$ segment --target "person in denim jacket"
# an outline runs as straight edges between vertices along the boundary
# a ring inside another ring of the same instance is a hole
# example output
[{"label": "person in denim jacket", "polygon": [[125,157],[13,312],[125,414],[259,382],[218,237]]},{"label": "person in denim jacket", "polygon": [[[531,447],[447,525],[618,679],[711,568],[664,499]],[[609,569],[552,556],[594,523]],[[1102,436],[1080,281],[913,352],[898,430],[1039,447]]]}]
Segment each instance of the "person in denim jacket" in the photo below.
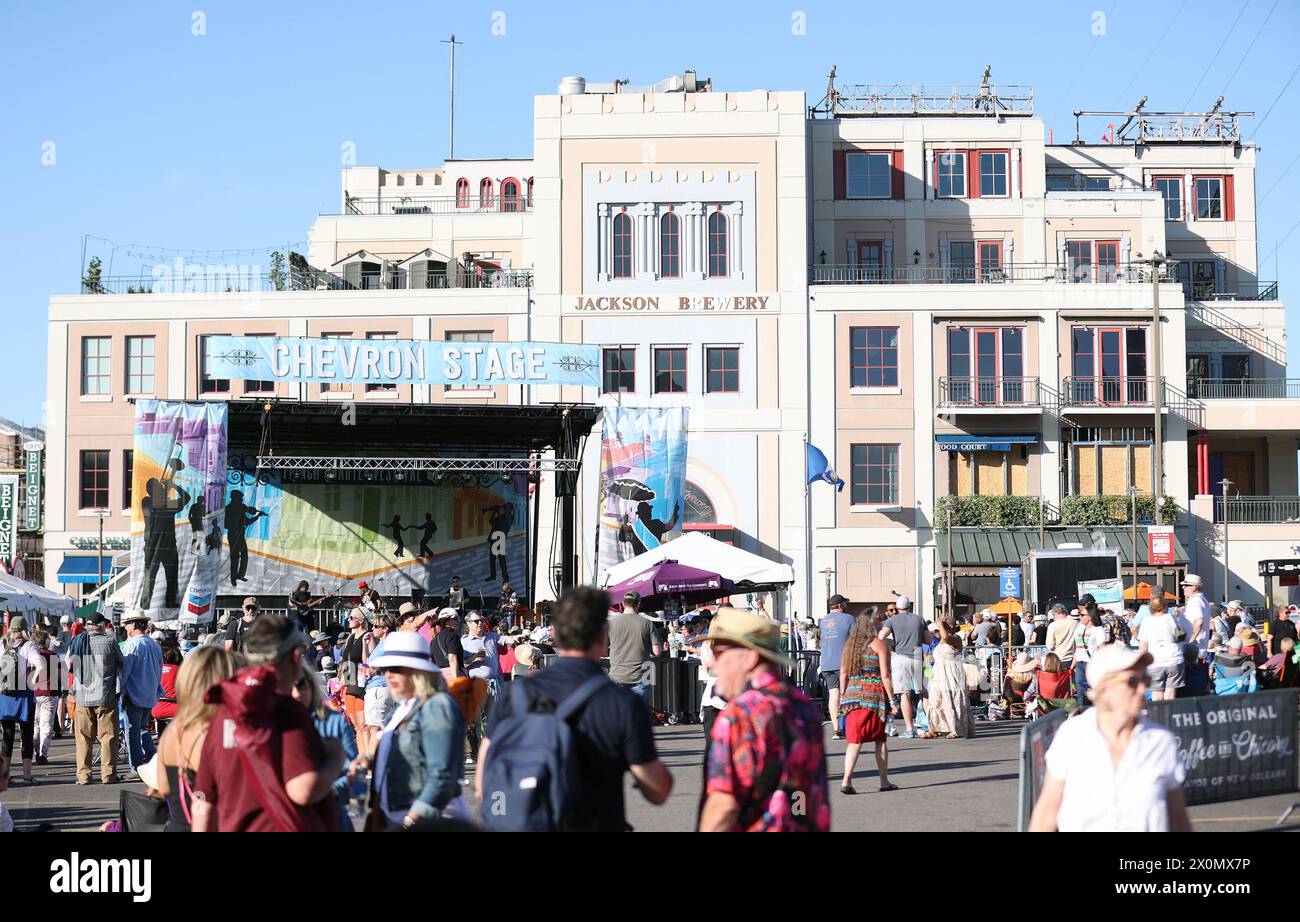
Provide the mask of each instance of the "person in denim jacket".
[{"label": "person in denim jacket", "polygon": [[467,812],[461,788],[466,727],[460,708],[447,692],[441,673],[431,657],[428,642],[418,632],[398,632],[390,635],[380,656],[370,659],[369,668],[383,671],[397,708],[383,730],[373,760],[358,759],[353,768],[372,767],[370,805],[372,813],[366,828],[398,823],[409,829],[421,821],[443,817],[467,818]]}]

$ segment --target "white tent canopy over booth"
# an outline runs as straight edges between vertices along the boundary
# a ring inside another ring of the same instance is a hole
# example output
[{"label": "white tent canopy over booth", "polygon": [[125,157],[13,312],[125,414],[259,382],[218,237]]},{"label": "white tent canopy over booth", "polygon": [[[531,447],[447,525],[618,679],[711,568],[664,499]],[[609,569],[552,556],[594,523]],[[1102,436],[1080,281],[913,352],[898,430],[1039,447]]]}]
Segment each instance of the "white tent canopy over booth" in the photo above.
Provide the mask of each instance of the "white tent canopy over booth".
[{"label": "white tent canopy over booth", "polygon": [[73,599],[8,573],[0,572],[0,610],[26,615],[50,615],[58,617],[75,614],[76,603]]},{"label": "white tent canopy over booth", "polygon": [[688,566],[717,573],[734,584],[738,593],[768,592],[783,589],[794,582],[794,572],[790,565],[776,562],[697,532],[688,532],[655,548],[608,569],[602,573],[599,583],[602,587],[616,585],[631,578],[661,560],[672,559]]}]

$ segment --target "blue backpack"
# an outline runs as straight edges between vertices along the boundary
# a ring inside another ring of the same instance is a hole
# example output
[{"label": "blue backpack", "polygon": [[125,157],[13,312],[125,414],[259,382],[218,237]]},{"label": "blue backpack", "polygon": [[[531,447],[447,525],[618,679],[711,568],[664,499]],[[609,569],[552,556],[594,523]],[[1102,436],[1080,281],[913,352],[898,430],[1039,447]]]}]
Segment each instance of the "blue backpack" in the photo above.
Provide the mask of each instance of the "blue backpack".
[{"label": "blue backpack", "polygon": [[558,704],[535,694],[527,678],[516,679],[511,693],[524,699],[515,702],[510,715],[496,723],[483,766],[482,823],[487,830],[495,832],[532,832],[561,831],[581,787],[571,720],[594,694],[611,684],[604,674],[590,678]]}]

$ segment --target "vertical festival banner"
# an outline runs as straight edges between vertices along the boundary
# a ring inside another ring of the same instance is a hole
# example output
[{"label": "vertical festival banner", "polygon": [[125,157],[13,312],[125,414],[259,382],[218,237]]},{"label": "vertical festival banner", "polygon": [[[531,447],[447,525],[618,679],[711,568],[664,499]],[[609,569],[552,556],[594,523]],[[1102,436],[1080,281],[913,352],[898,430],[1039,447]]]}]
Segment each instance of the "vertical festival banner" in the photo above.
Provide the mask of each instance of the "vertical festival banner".
[{"label": "vertical festival banner", "polygon": [[28,531],[40,531],[42,522],[42,483],[44,442],[29,442],[24,445],[26,474],[25,479],[24,517],[23,528]]},{"label": "vertical festival banner", "polygon": [[223,403],[187,403],[147,400],[137,403],[133,465],[133,499],[131,535],[132,604],[156,617],[177,617],[185,623],[204,623],[212,620],[223,543],[222,524],[226,492],[227,406]]},{"label": "vertical festival banner", "polygon": [[601,459],[597,569],[602,572],[615,565],[654,548],[681,533],[687,457],[686,408],[633,408],[607,407],[604,411]]}]

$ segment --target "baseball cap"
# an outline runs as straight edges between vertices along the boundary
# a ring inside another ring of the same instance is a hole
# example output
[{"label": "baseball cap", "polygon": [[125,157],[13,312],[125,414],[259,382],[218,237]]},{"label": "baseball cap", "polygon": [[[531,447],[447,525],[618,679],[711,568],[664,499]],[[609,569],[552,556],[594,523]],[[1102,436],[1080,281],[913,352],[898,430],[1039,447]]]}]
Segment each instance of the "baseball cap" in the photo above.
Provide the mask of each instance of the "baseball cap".
[{"label": "baseball cap", "polygon": [[1226,609],[1229,611],[1239,611],[1245,609],[1244,603],[1239,600],[1231,600],[1226,605]]},{"label": "baseball cap", "polygon": [[912,603],[911,598],[905,595],[899,595],[896,600],[896,607],[901,611],[911,609]]},{"label": "baseball cap", "polygon": [[1153,661],[1151,654],[1142,652],[1118,643],[1111,643],[1103,646],[1093,653],[1087,665],[1086,676],[1088,684],[1095,688],[1111,675],[1138,667],[1145,667]]},{"label": "baseball cap", "polygon": [[363,580],[358,583],[358,589],[363,589],[368,588],[368,581]]},{"label": "baseball cap", "polygon": [[624,594],[623,599],[624,604],[639,606],[641,599],[640,593],[634,590],[630,590]]},{"label": "baseball cap", "polygon": [[86,619],[87,623],[98,626],[106,623],[108,621],[102,613],[96,612]]},{"label": "baseball cap", "polygon": [[849,599],[842,595],[837,593],[838,594],[833,595],[827,600],[829,605],[844,605],[849,603]]},{"label": "baseball cap", "polygon": [[1094,596],[1089,593],[1085,593],[1078,600],[1079,607],[1081,608],[1096,604]]},{"label": "baseball cap", "polygon": [[246,607],[250,606],[258,607],[258,602],[256,597],[251,596],[243,598],[242,607]]}]

